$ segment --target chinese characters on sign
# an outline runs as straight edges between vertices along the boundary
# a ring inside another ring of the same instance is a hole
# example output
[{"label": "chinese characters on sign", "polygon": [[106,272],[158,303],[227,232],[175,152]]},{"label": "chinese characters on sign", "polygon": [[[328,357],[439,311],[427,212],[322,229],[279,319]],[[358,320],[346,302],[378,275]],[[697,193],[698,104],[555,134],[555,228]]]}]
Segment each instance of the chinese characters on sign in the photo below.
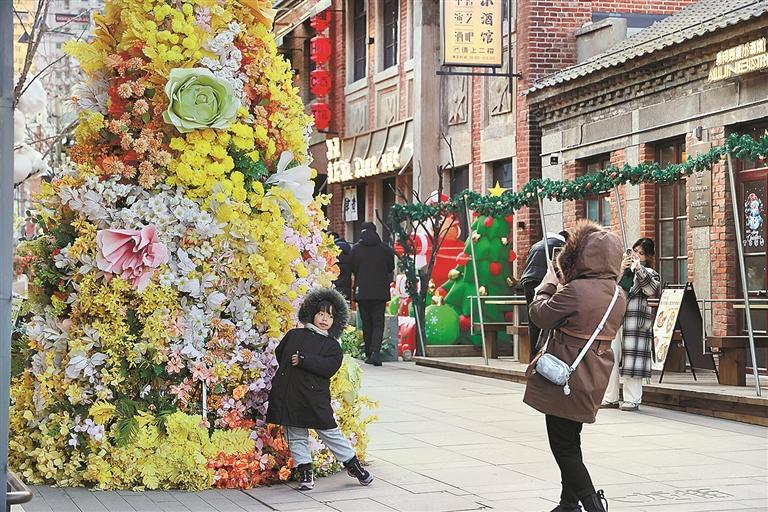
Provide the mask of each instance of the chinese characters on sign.
[{"label": "chinese characters on sign", "polygon": [[708,80],[710,82],[714,82],[749,73],[761,70],[768,69],[768,51],[766,38],[762,38],[734,47],[717,52],[715,65],[710,70]]},{"label": "chinese characters on sign", "polygon": [[397,170],[401,167],[399,151],[393,147],[388,148],[381,154],[380,158],[376,155],[366,158],[356,158],[351,161],[341,159],[340,140],[336,138],[326,141],[328,164],[327,174],[329,183],[338,183],[372,176]]},{"label": "chinese characters on sign", "polygon": [[704,170],[693,174],[687,179],[688,183],[689,211],[690,227],[703,227],[712,225],[712,197],[711,170]]},{"label": "chinese characters on sign", "polygon": [[358,220],[357,193],[357,189],[355,186],[350,188],[345,188],[344,190],[343,209],[345,222],[353,222]]},{"label": "chinese characters on sign", "polygon": [[502,67],[502,0],[444,0],[443,19],[443,65],[470,66],[481,66]]}]

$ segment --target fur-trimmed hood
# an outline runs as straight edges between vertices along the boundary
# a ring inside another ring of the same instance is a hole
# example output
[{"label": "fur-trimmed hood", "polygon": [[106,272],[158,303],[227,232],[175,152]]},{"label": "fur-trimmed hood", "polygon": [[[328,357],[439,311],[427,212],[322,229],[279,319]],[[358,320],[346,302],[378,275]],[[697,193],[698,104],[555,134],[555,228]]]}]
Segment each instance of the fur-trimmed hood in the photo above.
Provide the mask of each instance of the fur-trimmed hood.
[{"label": "fur-trimmed hood", "polygon": [[562,273],[564,283],[577,279],[588,278],[612,278],[618,280],[624,250],[619,237],[591,221],[583,220],[578,222],[575,228],[569,231],[569,237],[557,259],[557,264]]},{"label": "fur-trimmed hood", "polygon": [[319,304],[324,301],[328,301],[333,305],[334,313],[334,320],[330,329],[328,330],[329,336],[335,339],[339,339],[345,327],[348,325],[350,313],[346,302],[342,295],[334,289],[326,288],[317,288],[310,291],[306,296],[304,301],[299,309],[298,316],[299,321],[303,323],[312,323]]}]

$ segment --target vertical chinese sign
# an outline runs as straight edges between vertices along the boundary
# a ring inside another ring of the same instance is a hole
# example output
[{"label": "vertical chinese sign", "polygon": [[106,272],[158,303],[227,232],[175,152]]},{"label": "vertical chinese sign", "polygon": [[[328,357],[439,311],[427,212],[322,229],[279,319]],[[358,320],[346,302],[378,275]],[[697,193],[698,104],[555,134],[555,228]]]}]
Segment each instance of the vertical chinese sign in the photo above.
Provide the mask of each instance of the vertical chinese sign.
[{"label": "vertical chinese sign", "polygon": [[502,0],[444,0],[443,17],[443,64],[447,66],[496,67],[502,67]]}]

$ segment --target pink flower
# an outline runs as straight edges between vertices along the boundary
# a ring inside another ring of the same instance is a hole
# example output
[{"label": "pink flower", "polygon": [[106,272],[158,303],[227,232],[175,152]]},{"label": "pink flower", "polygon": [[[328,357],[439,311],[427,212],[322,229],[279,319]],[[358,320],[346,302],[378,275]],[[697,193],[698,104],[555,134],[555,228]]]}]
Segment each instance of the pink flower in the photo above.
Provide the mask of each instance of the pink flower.
[{"label": "pink flower", "polygon": [[169,261],[167,246],[158,240],[155,225],[150,225],[138,230],[123,230],[111,229],[99,230],[96,237],[98,250],[97,259],[97,266],[101,271],[117,274],[129,281],[141,291],[146,287],[152,275],[152,270]]}]

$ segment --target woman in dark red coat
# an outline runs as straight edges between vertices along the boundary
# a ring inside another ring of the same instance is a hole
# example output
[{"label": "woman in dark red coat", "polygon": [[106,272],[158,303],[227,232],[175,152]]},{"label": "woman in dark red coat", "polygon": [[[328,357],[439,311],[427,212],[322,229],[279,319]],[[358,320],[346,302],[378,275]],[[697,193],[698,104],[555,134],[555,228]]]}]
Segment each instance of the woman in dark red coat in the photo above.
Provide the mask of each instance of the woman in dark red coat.
[{"label": "woman in dark red coat", "polygon": [[362,485],[369,485],[374,479],[362,466],[349,442],[339,429],[333,414],[330,393],[330,379],[341,367],[343,355],[338,339],[348,322],[349,312],[345,300],[337,291],[330,289],[317,289],[309,292],[297,315],[305,327],[290,330],[275,349],[279,368],[272,382],[267,413],[267,422],[284,426],[290,451],[299,472],[299,490],[311,490],[314,485],[311,454],[308,444],[308,429],[312,428],[337,459],[342,462],[349,475],[357,478]]}]

